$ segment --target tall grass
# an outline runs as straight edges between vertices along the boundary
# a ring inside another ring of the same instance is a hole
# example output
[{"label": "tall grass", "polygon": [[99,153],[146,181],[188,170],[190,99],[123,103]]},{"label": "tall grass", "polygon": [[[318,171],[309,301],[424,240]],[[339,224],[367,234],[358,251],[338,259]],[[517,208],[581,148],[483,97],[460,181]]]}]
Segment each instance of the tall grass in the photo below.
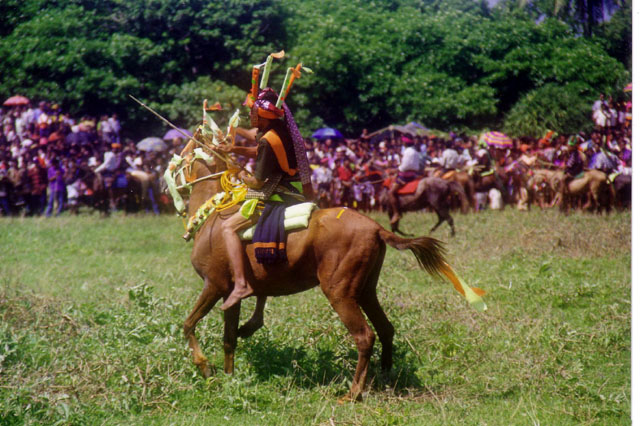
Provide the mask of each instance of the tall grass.
[{"label": "tall grass", "polygon": [[[174,217],[133,216],[108,218],[6,219],[0,221],[0,424],[506,424],[630,424],[630,213],[617,213],[605,217],[586,214],[561,215],[554,211],[520,212],[510,210],[455,216],[458,236],[451,239],[444,227],[434,234],[445,242],[450,263],[469,284],[488,290],[486,314],[474,312],[449,284],[425,275],[410,254],[388,249],[379,284],[380,301],[397,330],[392,374],[381,375],[378,343],[374,354],[369,389],[362,403],[339,405],[337,399],[347,391],[356,363],[355,344],[319,290],[268,301],[264,328],[237,346],[235,376],[222,374],[222,315],[217,306],[198,326],[197,332],[204,351],[220,370],[205,381],[191,364],[181,325],[202,288],[189,262],[190,246],[181,240],[182,224]],[[436,220],[433,214],[411,214],[402,219],[402,228],[423,235]],[[243,318],[249,318],[254,301],[244,301]],[[374,214],[374,218],[388,228],[387,218]]]}]

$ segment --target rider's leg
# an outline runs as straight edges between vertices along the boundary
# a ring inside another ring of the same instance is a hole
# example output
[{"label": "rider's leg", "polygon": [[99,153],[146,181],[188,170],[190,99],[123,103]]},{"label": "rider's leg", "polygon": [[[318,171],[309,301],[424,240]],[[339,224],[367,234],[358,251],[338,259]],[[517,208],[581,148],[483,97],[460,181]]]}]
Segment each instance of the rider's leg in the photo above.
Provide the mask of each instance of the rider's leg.
[{"label": "rider's leg", "polygon": [[399,201],[397,195],[397,193],[402,185],[396,181],[392,186],[390,190],[389,197],[389,202],[392,212],[392,216],[390,222],[393,223],[400,221]]},{"label": "rider's leg", "polygon": [[222,235],[227,248],[227,252],[233,273],[234,279],[234,289],[222,306],[223,311],[229,308],[241,300],[253,294],[253,290],[249,286],[245,277],[245,255],[241,240],[236,231],[252,226],[256,222],[255,215],[247,220],[239,211],[223,222],[222,229]]}]

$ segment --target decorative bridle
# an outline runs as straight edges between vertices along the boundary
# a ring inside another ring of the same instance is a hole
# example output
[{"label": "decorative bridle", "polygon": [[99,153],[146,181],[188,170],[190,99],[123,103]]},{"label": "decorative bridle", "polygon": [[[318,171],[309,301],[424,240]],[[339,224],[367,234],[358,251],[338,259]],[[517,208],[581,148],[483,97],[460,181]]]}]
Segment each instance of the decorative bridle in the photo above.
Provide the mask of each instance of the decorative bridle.
[{"label": "decorative bridle", "polygon": [[[230,119],[225,136],[208,112],[222,109],[218,103],[209,108],[206,99],[203,103],[203,121],[180,155],[174,154],[165,171],[164,178],[178,214],[182,219],[186,218],[186,204],[185,199],[189,197],[195,184],[206,180],[219,179],[222,191],[209,198],[185,224],[186,233],[182,237],[189,241],[213,212],[226,209],[244,201],[248,188],[237,176],[242,168],[236,165],[226,154],[217,152],[214,147],[228,140],[234,141],[236,128],[239,122],[238,110]],[[215,160],[214,156],[225,162],[230,169],[221,172],[213,173],[197,178],[194,173],[194,163],[199,160],[203,161],[207,164],[211,164]]]}]

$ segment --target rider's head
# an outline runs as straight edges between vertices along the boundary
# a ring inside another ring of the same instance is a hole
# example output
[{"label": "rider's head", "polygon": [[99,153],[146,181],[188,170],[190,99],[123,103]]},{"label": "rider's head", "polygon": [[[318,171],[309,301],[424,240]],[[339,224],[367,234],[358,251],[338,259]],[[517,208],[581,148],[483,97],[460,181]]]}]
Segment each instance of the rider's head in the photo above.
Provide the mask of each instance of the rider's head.
[{"label": "rider's head", "polygon": [[267,88],[260,91],[256,100],[252,102],[250,117],[252,127],[256,127],[260,129],[267,127],[270,121],[280,119],[284,116],[284,112],[282,108],[277,108],[276,105],[278,99],[278,95],[271,88]]}]

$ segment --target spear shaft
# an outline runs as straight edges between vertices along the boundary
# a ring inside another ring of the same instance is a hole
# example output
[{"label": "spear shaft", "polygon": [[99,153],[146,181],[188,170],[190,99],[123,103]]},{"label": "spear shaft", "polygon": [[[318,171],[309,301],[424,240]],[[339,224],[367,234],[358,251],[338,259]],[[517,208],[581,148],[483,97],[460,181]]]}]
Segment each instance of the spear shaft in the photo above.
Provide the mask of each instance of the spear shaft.
[{"label": "spear shaft", "polygon": [[[230,159],[225,158],[217,152],[199,141],[190,136],[158,113],[133,96],[129,94],[130,99],[131,98],[143,107],[167,124],[172,128],[177,131],[186,138],[193,141],[198,144],[204,147],[220,159],[226,163],[228,163]],[[249,173],[246,169],[242,168],[243,171]]]}]

